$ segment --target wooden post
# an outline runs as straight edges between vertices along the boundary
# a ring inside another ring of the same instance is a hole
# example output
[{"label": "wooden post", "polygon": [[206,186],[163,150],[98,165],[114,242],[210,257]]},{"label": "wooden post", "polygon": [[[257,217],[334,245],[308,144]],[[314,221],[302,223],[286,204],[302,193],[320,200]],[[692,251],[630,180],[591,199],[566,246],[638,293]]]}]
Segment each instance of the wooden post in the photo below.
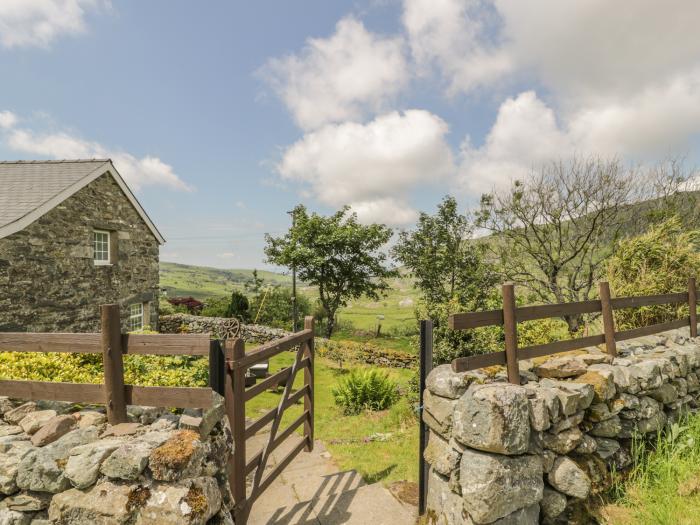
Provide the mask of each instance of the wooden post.
[{"label": "wooden post", "polygon": [[690,337],[697,337],[697,296],[696,279],[692,276],[688,281],[689,308],[690,324]]},{"label": "wooden post", "polygon": [[246,497],[246,448],[245,425],[245,367],[236,367],[235,362],[245,356],[245,347],[242,339],[226,340],[226,359],[229,370],[226,376],[225,397],[227,412],[231,428],[234,449],[229,467],[229,482],[234,501],[234,507],[232,511],[234,522],[238,525],[246,525],[248,512]]},{"label": "wooden post", "polygon": [[209,360],[209,385],[211,389],[221,395],[224,395],[226,368],[225,357],[221,345],[221,341],[215,339],[210,341]]},{"label": "wooden post", "polygon": [[313,450],[314,442],[314,356],[315,352],[314,343],[314,318],[311,316],[306,316],[304,322],[304,330],[311,330],[311,336],[310,340],[306,342],[306,349],[305,354],[310,358],[310,366],[304,369],[304,383],[309,389],[309,393],[304,395],[304,410],[309,412],[308,418],[304,424],[304,435],[307,442],[305,449],[308,453]]},{"label": "wooden post", "polygon": [[615,337],[615,329],[613,313],[611,302],[611,295],[608,281],[599,282],[599,294],[601,302],[601,306],[606,352],[613,357],[617,355]]},{"label": "wooden post", "polygon": [[433,352],[433,322],[430,320],[420,320],[420,364],[419,387],[419,469],[418,473],[419,481],[419,489],[418,512],[420,517],[425,514],[427,497],[429,465],[424,458],[424,451],[427,446],[429,437],[429,430],[423,419],[424,401],[424,391],[426,387],[426,378],[432,368]]},{"label": "wooden post", "polygon": [[506,283],[502,285],[503,307],[503,312],[505,340],[506,361],[508,381],[514,384],[520,384],[518,357],[517,354],[517,327],[515,297],[514,287],[514,283]]},{"label": "wooden post", "polygon": [[127,422],[124,382],[121,326],[119,306],[115,304],[101,305],[101,338],[104,372],[105,400],[108,422],[113,425]]}]

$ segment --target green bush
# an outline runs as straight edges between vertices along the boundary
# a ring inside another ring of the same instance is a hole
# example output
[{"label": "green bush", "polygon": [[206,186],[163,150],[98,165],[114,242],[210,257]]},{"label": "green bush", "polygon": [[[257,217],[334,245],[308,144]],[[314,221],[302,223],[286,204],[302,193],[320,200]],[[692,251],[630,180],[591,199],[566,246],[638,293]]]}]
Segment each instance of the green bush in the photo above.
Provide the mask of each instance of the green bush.
[{"label": "green bush", "polygon": [[213,297],[206,300],[204,306],[201,311],[201,315],[207,317],[229,317],[228,312],[230,300],[225,296],[220,296],[218,297]]},{"label": "green bush", "polygon": [[339,382],[338,386],[332,390],[336,405],[340,406],[346,415],[358,414],[364,410],[378,411],[389,408],[399,397],[398,385],[384,372],[373,369],[366,370],[354,370]]},{"label": "green bush", "polygon": [[[607,276],[613,296],[628,296],[651,295],[686,291],[689,276],[700,276],[700,255],[698,251],[700,244],[700,230],[686,230],[677,216],[652,227],[644,234],[621,241],[607,263]],[[687,315],[687,306],[677,305],[661,305],[615,311],[616,328],[625,329],[669,321]]]},{"label": "green bush", "polygon": [[235,317],[244,322],[249,322],[250,314],[250,303],[248,297],[239,291],[233,290],[226,312],[226,317]]}]

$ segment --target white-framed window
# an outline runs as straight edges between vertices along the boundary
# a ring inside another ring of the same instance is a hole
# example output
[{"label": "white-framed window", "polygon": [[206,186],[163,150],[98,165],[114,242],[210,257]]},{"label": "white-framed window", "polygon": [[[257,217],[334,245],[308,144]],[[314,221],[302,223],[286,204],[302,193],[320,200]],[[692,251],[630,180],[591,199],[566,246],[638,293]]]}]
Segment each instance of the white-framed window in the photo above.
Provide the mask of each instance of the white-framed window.
[{"label": "white-framed window", "polygon": [[144,326],[144,303],[137,303],[129,306],[128,330],[135,331],[142,330]]},{"label": "white-framed window", "polygon": [[93,230],[93,259],[95,265],[106,265],[110,264],[110,232],[99,230]]}]

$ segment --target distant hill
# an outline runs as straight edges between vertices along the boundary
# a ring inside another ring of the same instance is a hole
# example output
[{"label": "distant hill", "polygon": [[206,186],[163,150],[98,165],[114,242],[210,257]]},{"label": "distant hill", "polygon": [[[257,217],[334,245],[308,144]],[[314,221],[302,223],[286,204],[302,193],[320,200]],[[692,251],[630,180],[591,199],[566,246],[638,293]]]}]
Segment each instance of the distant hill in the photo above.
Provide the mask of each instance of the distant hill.
[{"label": "distant hill", "polygon": [[[252,283],[252,269],[223,269],[166,262],[160,262],[160,287],[167,290],[168,296],[192,296],[198,299],[205,299],[209,297],[228,295],[235,289],[243,290],[246,283]],[[258,276],[268,283],[291,287],[292,280],[291,276],[264,270],[258,270]]]}]

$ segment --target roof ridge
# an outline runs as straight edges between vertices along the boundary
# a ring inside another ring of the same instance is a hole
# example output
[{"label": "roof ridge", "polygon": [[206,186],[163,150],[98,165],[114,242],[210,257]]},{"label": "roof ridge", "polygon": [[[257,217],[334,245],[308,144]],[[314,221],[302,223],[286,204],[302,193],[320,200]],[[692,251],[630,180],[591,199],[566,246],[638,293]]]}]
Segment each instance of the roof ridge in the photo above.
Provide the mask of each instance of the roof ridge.
[{"label": "roof ridge", "polygon": [[24,160],[4,161],[0,161],[0,164],[44,164],[67,163],[77,163],[100,162],[108,162],[112,159],[104,158],[94,158],[90,159],[64,159],[42,160]]}]

